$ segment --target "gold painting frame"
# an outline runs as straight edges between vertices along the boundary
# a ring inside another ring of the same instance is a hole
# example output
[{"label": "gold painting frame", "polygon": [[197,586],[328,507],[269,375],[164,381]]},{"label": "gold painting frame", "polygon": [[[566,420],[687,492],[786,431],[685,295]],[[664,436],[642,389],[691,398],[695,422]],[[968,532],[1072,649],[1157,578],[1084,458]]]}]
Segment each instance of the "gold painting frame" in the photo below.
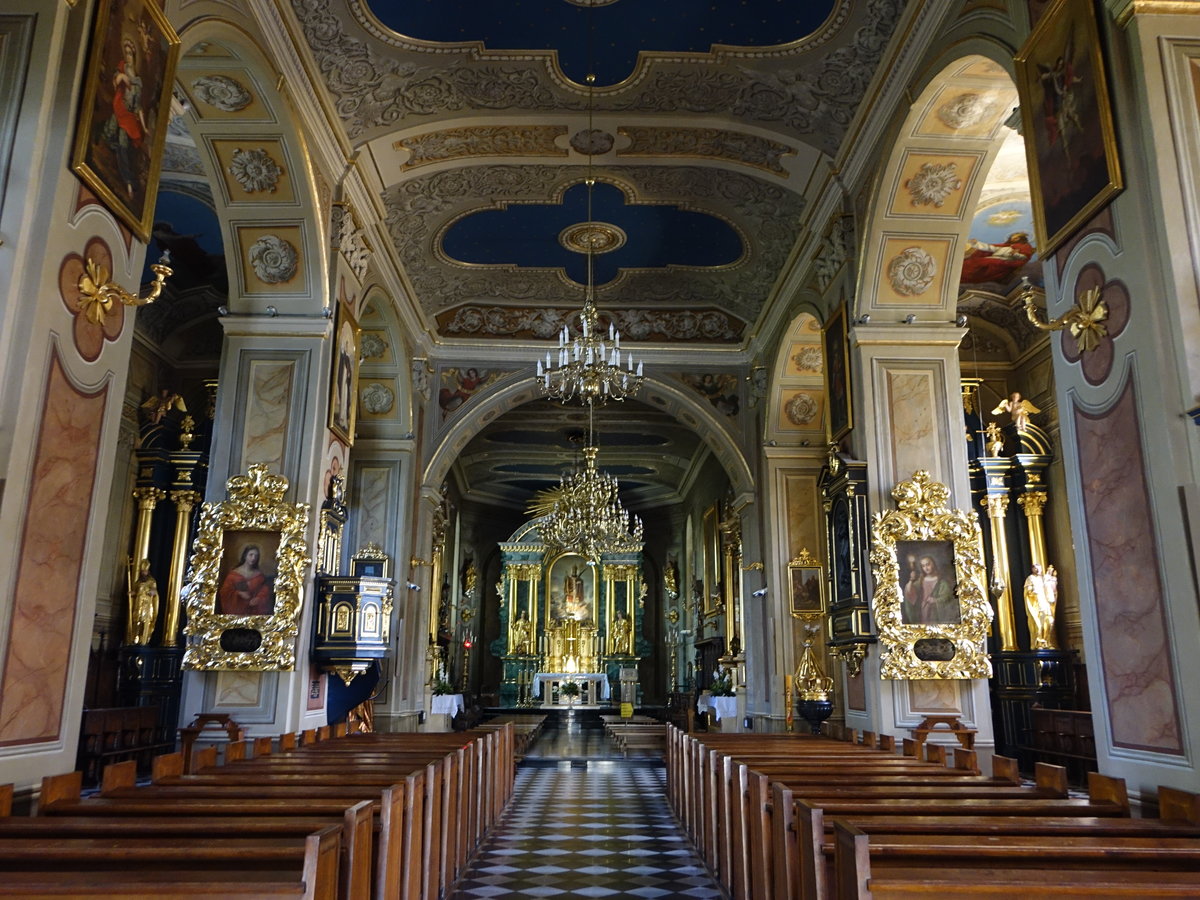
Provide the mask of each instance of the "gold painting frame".
[{"label": "gold painting frame", "polygon": [[[233,476],[227,483],[228,500],[203,504],[186,587],[187,641],[183,668],[201,670],[294,670],[303,586],[310,559],[306,538],[310,505],[284,502],[288,479],[270,473],[264,464],[250,465],[248,474]],[[273,555],[275,575],[260,569],[261,562]],[[259,569],[262,577],[246,575],[244,568]]]},{"label": "gold painting frame", "polygon": [[1045,11],[1014,61],[1036,228],[1040,242],[1037,249],[1043,260],[1124,189],[1099,33],[1092,0],[1057,0]]},{"label": "gold painting frame", "polygon": [[[101,0],[97,7],[72,155],[72,170],[129,229],[142,243],[149,240],[170,115],[173,84],[181,42],[159,5],[151,0]],[[121,97],[114,96],[121,87]]]},{"label": "gold painting frame", "polygon": [[823,616],[825,612],[824,567],[805,549],[788,563],[788,574],[790,613],[795,618],[805,618],[815,616]]},{"label": "gold painting frame", "polygon": [[[985,589],[986,579],[980,527],[974,512],[948,508],[948,487],[931,479],[928,471],[918,470],[910,481],[901,482],[891,491],[898,508],[875,514],[872,520],[870,560],[876,585],[871,607],[881,642],[881,678],[920,680],[990,678],[992,670],[985,643],[993,615]],[[931,612],[919,618],[913,612],[923,601]],[[939,564],[938,556],[950,562],[947,568]],[[900,557],[906,554],[904,574]]]}]

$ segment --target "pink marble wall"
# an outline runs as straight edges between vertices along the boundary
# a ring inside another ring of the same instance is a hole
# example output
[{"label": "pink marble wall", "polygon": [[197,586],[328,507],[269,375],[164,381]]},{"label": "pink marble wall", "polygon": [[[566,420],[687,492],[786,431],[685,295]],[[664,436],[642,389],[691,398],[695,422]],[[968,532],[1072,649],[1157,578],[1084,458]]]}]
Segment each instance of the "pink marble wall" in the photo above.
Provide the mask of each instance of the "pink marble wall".
[{"label": "pink marble wall", "polygon": [[1157,563],[1157,550],[1133,387],[1129,384],[1116,404],[1107,413],[1096,416],[1074,409],[1078,439],[1079,469],[1084,480],[1084,502],[1104,679],[1114,746],[1174,754],[1183,754],[1176,688],[1171,667],[1172,649],[1165,615],[1163,591]]},{"label": "pink marble wall", "polygon": [[92,500],[108,386],[93,394],[83,393],[70,384],[56,354],[52,361],[46,389],[43,418],[35,444],[33,474],[19,554],[12,619],[0,692],[0,745],[41,742],[58,738],[65,698],[81,570]]}]

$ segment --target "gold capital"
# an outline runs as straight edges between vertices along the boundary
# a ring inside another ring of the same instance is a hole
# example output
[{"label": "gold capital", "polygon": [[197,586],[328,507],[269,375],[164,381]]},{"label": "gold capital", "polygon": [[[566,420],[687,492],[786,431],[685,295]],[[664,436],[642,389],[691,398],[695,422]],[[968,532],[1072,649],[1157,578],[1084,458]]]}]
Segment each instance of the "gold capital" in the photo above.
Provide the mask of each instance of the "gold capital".
[{"label": "gold capital", "polygon": [[1018,502],[1024,511],[1026,516],[1031,518],[1042,515],[1044,506],[1047,501],[1047,494],[1043,491],[1029,491],[1018,497]]},{"label": "gold capital", "polygon": [[1009,503],[1009,498],[1006,494],[999,496],[987,496],[985,500],[989,518],[994,519],[1002,519],[1005,517]]}]

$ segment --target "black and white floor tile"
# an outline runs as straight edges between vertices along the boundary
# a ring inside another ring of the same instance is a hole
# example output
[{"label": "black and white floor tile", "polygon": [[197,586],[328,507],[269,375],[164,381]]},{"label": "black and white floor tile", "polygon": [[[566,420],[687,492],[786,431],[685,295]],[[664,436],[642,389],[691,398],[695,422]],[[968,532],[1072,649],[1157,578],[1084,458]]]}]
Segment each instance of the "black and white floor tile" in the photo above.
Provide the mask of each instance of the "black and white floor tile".
[{"label": "black and white floor tile", "polygon": [[615,759],[563,760],[551,765],[545,759],[518,771],[515,797],[499,827],[483,846],[466,873],[449,896],[454,900],[502,897],[584,897],[623,900],[627,898],[687,898],[720,900],[724,894],[672,816],[665,798],[665,772],[660,763]]}]

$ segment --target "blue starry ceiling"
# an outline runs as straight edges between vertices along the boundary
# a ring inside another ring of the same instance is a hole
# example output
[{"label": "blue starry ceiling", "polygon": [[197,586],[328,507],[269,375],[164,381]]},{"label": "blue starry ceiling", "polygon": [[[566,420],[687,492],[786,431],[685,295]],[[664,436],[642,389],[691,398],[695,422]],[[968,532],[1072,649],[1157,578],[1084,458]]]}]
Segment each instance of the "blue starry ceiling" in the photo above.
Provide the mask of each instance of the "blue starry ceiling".
[{"label": "blue starry ceiling", "polygon": [[553,50],[566,77],[583,84],[590,65],[600,86],[619,83],[633,72],[639,52],[707,53],[714,45],[761,47],[790,43],[814,33],[830,14],[834,0],[709,0],[620,0],[591,7],[583,0],[369,0],[370,8],[385,26],[409,38],[442,43],[482,42],[488,50]]},{"label": "blue starry ceiling", "polygon": [[586,255],[563,247],[558,235],[571,225],[591,221],[615,225],[624,232],[628,240],[614,252],[593,254],[594,284],[602,286],[617,277],[620,269],[656,269],[672,265],[715,267],[735,263],[744,252],[737,232],[727,223],[711,215],[682,209],[674,205],[639,205],[628,203],[621,189],[598,181],[593,188],[589,220],[587,185],[578,184],[565,191],[560,204],[514,204],[498,210],[486,210],[466,216],[447,229],[441,249],[451,258],[469,264],[563,268],[570,279],[581,285],[586,284]]}]

